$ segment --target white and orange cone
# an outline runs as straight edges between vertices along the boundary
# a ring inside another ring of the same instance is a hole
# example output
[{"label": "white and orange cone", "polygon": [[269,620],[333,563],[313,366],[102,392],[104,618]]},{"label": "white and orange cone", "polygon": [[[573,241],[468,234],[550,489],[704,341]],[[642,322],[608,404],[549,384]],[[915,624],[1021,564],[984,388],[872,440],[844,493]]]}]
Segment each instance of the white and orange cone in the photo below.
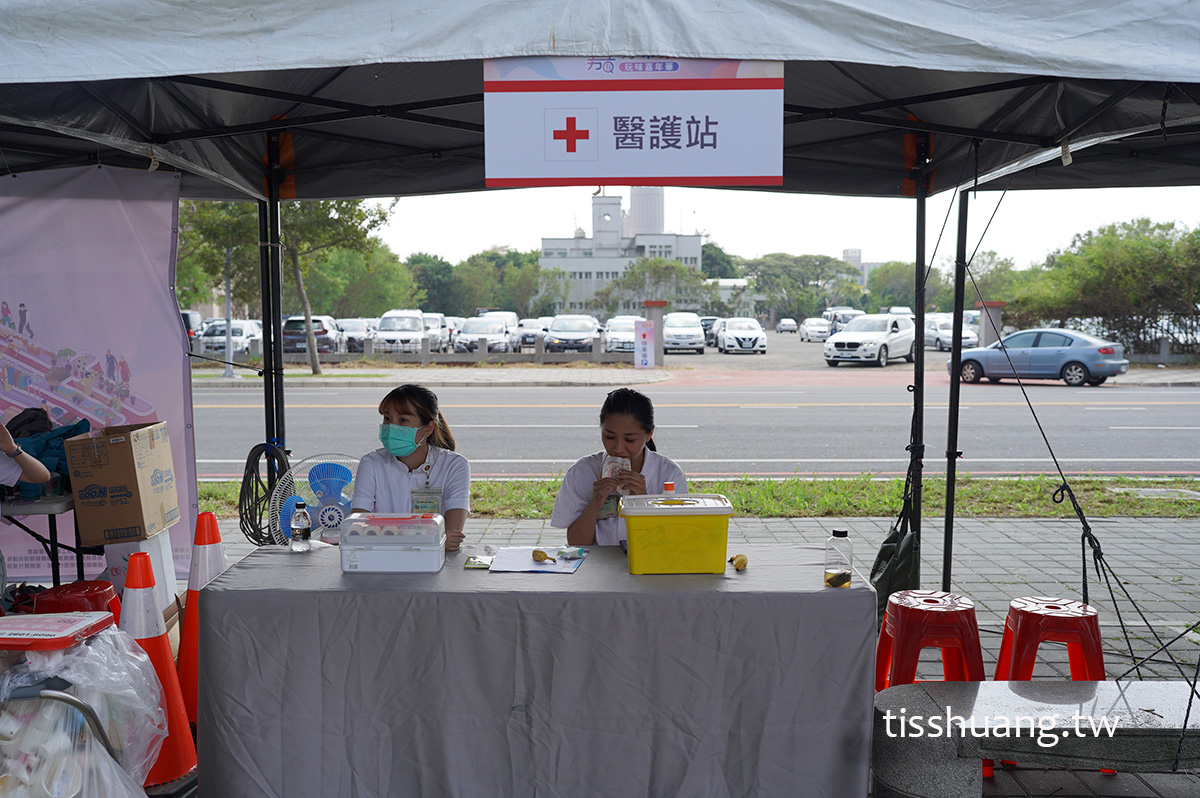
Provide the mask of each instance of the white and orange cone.
[{"label": "white and orange cone", "polygon": [[186,600],[182,622],[176,666],[188,719],[192,724],[196,724],[198,661],[199,591],[227,568],[215,513],[203,512],[198,515],[193,547]]},{"label": "white and orange cone", "polygon": [[134,638],[148,655],[162,686],[164,707],[168,726],[168,734],[145,782],[146,786],[164,784],[183,777],[197,767],[197,756],[185,709],[162,613],[158,608],[152,562],[149,553],[139,552],[130,556],[123,597],[120,628]]}]

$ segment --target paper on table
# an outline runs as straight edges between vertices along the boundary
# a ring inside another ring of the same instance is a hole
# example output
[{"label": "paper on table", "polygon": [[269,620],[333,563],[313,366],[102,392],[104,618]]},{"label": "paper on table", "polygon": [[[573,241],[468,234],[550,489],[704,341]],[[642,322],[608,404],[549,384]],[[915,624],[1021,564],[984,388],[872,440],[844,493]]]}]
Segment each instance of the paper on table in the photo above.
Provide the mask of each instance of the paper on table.
[{"label": "paper on table", "polygon": [[[557,562],[538,562],[533,559],[532,554],[536,547],[506,547],[500,549],[496,554],[488,571],[493,572],[535,572],[558,573],[574,573],[584,559],[567,560],[559,557]],[[553,556],[552,549],[547,552]]]}]

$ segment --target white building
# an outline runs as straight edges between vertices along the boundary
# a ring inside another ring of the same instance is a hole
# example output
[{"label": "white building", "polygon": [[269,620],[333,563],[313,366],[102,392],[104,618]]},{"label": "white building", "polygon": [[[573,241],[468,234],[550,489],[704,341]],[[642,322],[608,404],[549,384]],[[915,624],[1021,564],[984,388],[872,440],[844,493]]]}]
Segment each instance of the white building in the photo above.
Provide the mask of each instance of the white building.
[{"label": "white building", "polygon": [[862,262],[861,249],[843,249],[842,260],[852,265],[859,271],[858,282],[862,287],[866,287],[868,278],[871,271],[882,264],[882,262]]},{"label": "white building", "polygon": [[[702,236],[664,233],[663,187],[632,187],[629,213],[622,211],[620,196],[594,196],[592,203],[592,238],[587,238],[582,228],[576,229],[574,238],[542,238],[540,268],[562,270],[570,276],[570,291],[563,312],[578,312],[586,310],[597,292],[623,275],[628,266],[639,258],[661,258],[678,261],[699,271],[701,264]],[[624,310],[641,312],[640,305]]]}]

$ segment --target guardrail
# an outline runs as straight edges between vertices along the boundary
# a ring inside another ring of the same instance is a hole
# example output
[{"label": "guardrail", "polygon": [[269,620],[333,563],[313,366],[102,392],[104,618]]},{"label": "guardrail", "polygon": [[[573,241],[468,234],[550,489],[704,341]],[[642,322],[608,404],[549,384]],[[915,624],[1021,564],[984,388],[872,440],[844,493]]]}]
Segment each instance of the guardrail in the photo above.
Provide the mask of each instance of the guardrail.
[{"label": "guardrail", "polygon": [[[364,353],[335,354],[322,353],[318,355],[319,362],[329,364],[358,362],[368,360],[387,360],[392,362],[425,365],[489,363],[516,363],[549,364],[578,362],[611,363],[633,363],[634,352],[603,352],[603,340],[599,337],[593,341],[591,351],[551,353],[545,351],[543,339],[538,339],[534,348],[525,347],[522,352],[488,353],[486,339],[482,338],[477,341],[475,352],[464,352],[435,353],[430,350],[428,339],[423,340],[420,353],[374,353],[371,340],[364,343]],[[231,360],[236,363],[261,362],[261,340],[251,340],[249,353],[235,354]],[[283,358],[285,364],[308,364],[308,355],[304,353],[284,353]]]}]

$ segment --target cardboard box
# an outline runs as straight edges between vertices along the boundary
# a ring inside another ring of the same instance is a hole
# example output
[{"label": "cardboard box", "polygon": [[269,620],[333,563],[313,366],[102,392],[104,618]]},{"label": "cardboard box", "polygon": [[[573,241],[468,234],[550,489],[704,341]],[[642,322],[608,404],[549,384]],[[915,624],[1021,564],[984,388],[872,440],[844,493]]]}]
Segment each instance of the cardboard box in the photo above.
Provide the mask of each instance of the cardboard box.
[{"label": "cardboard box", "polygon": [[180,520],[180,512],[166,422],[108,427],[68,439],[65,446],[68,465],[70,469],[76,517],[83,546],[94,546],[148,539]]},{"label": "cardboard box", "polygon": [[155,593],[159,611],[166,611],[174,606],[178,591],[170,533],[158,533],[146,540],[106,545],[104,551],[107,564],[107,577],[119,593],[123,591],[130,557],[135,553],[144,552],[150,555],[155,583]]}]

